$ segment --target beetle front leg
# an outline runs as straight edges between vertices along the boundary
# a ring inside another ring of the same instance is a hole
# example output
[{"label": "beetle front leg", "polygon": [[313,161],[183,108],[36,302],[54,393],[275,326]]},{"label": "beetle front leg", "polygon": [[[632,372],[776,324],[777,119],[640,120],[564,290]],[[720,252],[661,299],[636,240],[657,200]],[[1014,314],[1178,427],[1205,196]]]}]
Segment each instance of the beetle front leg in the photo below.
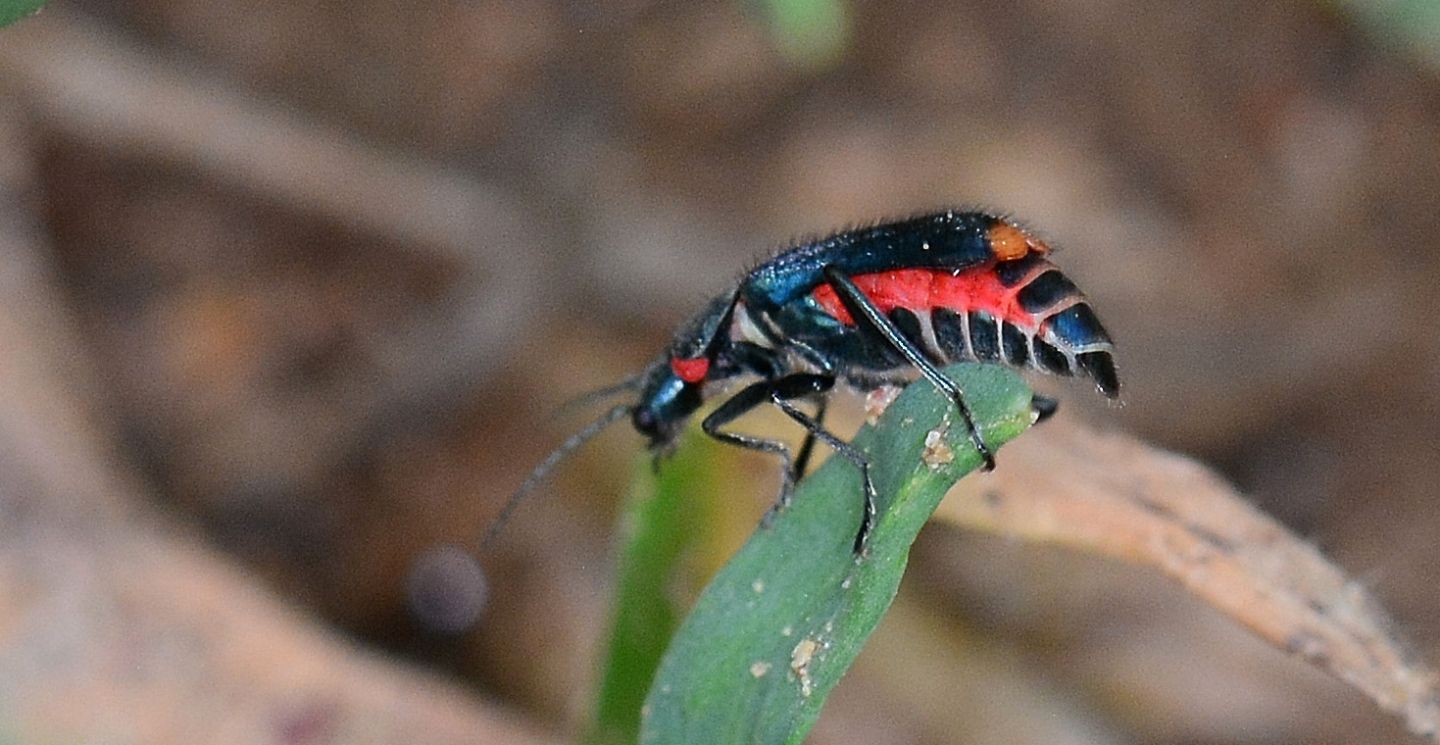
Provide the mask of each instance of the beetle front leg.
[{"label": "beetle front leg", "polygon": [[723,430],[719,429],[760,405],[770,401],[773,385],[772,381],[761,381],[748,386],[724,402],[701,421],[701,430],[716,440],[747,449],[773,454],[781,458],[784,465],[781,489],[772,511],[786,508],[789,504],[796,477],[793,460],[788,447],[783,442]]}]

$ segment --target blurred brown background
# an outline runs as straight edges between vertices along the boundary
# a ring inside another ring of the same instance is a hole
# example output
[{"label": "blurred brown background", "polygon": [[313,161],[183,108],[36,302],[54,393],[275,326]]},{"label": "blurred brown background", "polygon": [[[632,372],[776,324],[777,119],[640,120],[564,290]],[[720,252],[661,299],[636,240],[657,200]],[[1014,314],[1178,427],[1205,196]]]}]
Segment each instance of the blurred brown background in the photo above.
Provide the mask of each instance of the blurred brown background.
[{"label": "blurred brown background", "polygon": [[[641,443],[611,434],[574,459],[521,512],[484,564],[489,603],[474,629],[448,633],[406,599],[416,562],[447,542],[469,546],[532,464],[581,420],[550,414],[568,397],[636,370],[695,306],[789,238],[938,206],[979,204],[1016,214],[1065,250],[1059,260],[1092,298],[1120,345],[1126,406],[1108,409],[1080,386],[1059,386],[1068,412],[1202,458],[1368,584],[1430,660],[1440,659],[1440,481],[1439,366],[1440,28],[1428,3],[937,2],[591,3],[539,0],[314,3],[100,0],[57,3],[0,35],[0,588],[0,742],[530,742],[583,730],[606,613],[613,515]],[[920,542],[909,589],[809,741],[814,743],[1414,743],[1358,694],[1257,642],[1146,570],[940,528]],[[759,473],[737,483],[735,523],[749,526],[773,491],[771,463],[742,461]],[[462,561],[428,574],[452,606],[481,591]]]}]

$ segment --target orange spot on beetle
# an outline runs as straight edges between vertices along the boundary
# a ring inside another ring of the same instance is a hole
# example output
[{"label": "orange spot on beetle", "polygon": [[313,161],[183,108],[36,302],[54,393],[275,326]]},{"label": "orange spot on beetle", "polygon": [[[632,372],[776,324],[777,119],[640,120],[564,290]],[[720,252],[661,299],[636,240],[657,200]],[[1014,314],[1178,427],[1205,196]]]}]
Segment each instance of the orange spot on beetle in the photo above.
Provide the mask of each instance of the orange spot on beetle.
[{"label": "orange spot on beetle", "polygon": [[1020,228],[1005,222],[998,222],[987,230],[987,236],[990,242],[992,255],[999,261],[1007,261],[1022,258],[1032,250],[1043,254],[1049,251],[1048,246],[1025,233]]},{"label": "orange spot on beetle", "polygon": [[705,380],[711,362],[706,357],[692,358],[680,358],[676,357],[671,359],[670,364],[673,372],[683,381],[689,384],[695,384]]}]

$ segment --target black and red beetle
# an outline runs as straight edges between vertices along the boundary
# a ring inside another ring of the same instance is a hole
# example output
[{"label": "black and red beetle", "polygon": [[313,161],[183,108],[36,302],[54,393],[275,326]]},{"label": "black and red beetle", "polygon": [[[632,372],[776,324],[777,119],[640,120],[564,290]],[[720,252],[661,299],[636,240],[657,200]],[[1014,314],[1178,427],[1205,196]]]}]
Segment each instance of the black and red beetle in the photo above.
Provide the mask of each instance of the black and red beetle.
[{"label": "black and red beetle", "polygon": [[[638,400],[617,406],[565,442],[540,463],[502,511],[487,540],[523,496],[564,456],[613,422],[628,416],[658,456],[671,447],[685,424],[707,399],[741,376],[757,379],[725,400],[701,421],[702,431],[723,442],[775,454],[784,461],[782,487],[774,509],[785,508],[797,477],[804,472],[815,439],[820,439],[861,471],[865,501],[853,548],[861,554],[875,518],[875,493],[865,456],[823,426],[825,396],[839,380],[862,391],[909,381],[917,372],[952,399],[988,469],[994,460],[958,386],[938,369],[946,363],[970,360],[996,363],[1061,375],[1090,377],[1103,395],[1114,399],[1120,393],[1111,340],[1079,289],[1048,260],[1048,246],[1008,219],[981,212],[952,210],[848,231],[790,247],[751,269],[734,288],[712,301],[677,332],[668,349],[638,375],[604,393],[637,392]],[[723,427],[753,408],[772,403],[807,431],[797,458],[784,443],[729,431]],[[805,413],[792,402],[810,397],[819,401],[815,414]],[[1037,398],[1035,408],[1042,416],[1054,410],[1054,402]]]}]

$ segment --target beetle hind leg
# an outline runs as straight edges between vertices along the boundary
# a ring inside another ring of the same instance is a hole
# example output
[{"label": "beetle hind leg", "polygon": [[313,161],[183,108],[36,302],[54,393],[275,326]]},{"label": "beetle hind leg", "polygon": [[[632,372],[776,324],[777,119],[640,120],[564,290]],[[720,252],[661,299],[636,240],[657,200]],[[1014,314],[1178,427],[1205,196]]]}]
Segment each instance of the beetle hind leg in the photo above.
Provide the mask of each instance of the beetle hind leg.
[{"label": "beetle hind leg", "polygon": [[904,336],[891,320],[875,305],[845,273],[834,266],[827,266],[823,271],[824,276],[859,327],[879,336],[937,388],[952,400],[969,430],[972,443],[981,457],[986,470],[993,470],[995,463],[994,457],[982,434],[958,385],[941,371],[914,342]]}]

